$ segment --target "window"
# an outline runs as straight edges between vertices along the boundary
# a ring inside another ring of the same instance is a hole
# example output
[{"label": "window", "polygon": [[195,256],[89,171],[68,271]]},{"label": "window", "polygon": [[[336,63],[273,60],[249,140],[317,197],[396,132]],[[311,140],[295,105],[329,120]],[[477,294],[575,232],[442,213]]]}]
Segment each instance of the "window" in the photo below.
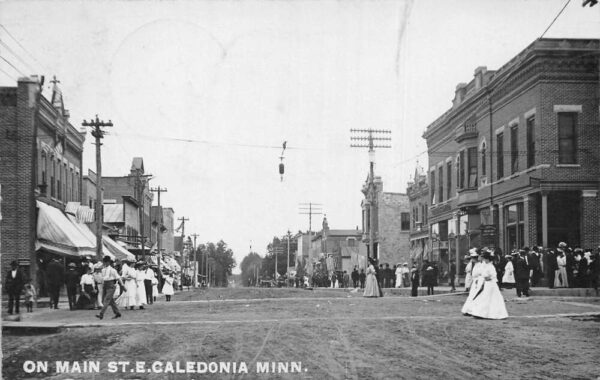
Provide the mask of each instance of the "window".
[{"label": "window", "polygon": [[459,182],[460,188],[464,188],[465,186],[465,152],[463,149],[459,154]]},{"label": "window", "polygon": [[52,161],[51,180],[51,197],[55,197],[55,189],[56,171],[56,163],[53,158]]},{"label": "window", "polygon": [[451,197],[452,173],[452,164],[453,163],[449,162],[447,164],[447,174],[446,172],[447,178],[447,199],[450,199]]},{"label": "window", "polygon": [[436,204],[435,192],[436,188],[435,173],[435,171],[431,171],[430,176],[430,193],[431,205]]},{"label": "window", "polygon": [[481,168],[482,176],[486,176],[486,167],[487,169],[486,160],[486,146],[485,141],[482,145],[481,150],[481,157],[482,163]]},{"label": "window", "polygon": [[558,125],[559,147],[559,164],[577,164],[576,155],[576,113],[558,113]]},{"label": "window", "polygon": [[499,133],[498,135],[497,133],[497,153],[496,151],[497,159],[497,178],[498,180],[504,177],[504,154],[503,149],[504,142],[503,133]]},{"label": "window", "polygon": [[518,148],[518,124],[510,128],[510,136],[511,158],[511,174],[518,172],[518,159],[519,155]]},{"label": "window", "polygon": [[444,165],[440,166],[438,170],[439,172],[439,177],[438,175],[439,182],[438,186],[439,191],[438,192],[439,202],[443,202],[444,200],[444,186],[443,182],[444,178],[443,173],[443,166]]},{"label": "window", "polygon": [[46,191],[47,179],[47,157],[45,153],[42,153],[41,175],[41,184],[43,185],[42,189],[43,189],[44,194],[46,194],[47,190]]},{"label": "window", "polygon": [[507,246],[509,250],[519,248],[524,246],[524,214],[523,203],[519,203],[505,207],[506,223],[506,232]]},{"label": "window", "polygon": [[354,238],[348,238],[347,241],[347,246],[350,247],[355,247],[356,245],[356,239]]},{"label": "window", "polygon": [[406,231],[410,230],[410,214],[406,212],[402,212],[401,215],[401,229],[402,231]]},{"label": "window", "polygon": [[427,206],[426,204],[422,206],[422,212],[423,218],[422,225],[424,226],[428,221],[428,211]]},{"label": "window", "polygon": [[527,169],[535,165],[535,116],[531,116],[533,117],[528,118],[526,122],[527,134]]},{"label": "window", "polygon": [[468,188],[476,188],[478,185],[478,162],[477,147],[468,148],[468,169],[469,179]]}]

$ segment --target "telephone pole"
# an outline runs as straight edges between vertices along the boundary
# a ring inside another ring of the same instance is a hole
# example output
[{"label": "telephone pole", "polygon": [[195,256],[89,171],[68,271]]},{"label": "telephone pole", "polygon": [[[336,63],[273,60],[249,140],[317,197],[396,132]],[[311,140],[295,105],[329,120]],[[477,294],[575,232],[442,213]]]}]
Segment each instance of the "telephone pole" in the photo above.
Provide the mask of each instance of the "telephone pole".
[{"label": "telephone pole", "polygon": [[102,184],[101,146],[102,145],[101,140],[104,136],[106,132],[101,128],[108,127],[113,127],[113,124],[110,119],[107,123],[99,119],[97,114],[96,119],[92,119],[88,122],[84,119],[81,126],[93,128],[91,134],[95,138],[96,152],[96,214],[96,253],[98,260],[103,258],[102,228],[103,224],[103,207]]},{"label": "telephone pole", "polygon": [[196,252],[196,240],[199,235],[195,233],[190,235],[194,238],[193,250],[194,248],[194,268],[193,287],[196,288],[197,286],[197,270],[198,266],[196,260],[197,259]]},{"label": "telephone pole", "polygon": [[289,287],[289,272],[290,246],[290,241],[291,233],[288,229],[287,234],[287,266],[286,270],[287,278],[287,284]]},{"label": "telephone pole", "polygon": [[[391,134],[391,130],[375,130],[370,128],[368,129],[351,129],[350,132],[355,134],[355,136],[351,136],[351,147],[364,147],[369,148],[369,158],[370,164],[368,197],[369,201],[369,248],[367,253],[367,257],[377,258],[374,241],[374,233],[373,228],[375,224],[375,218],[374,211],[376,200],[377,202],[375,191],[374,178],[375,148],[391,148],[390,144],[378,145],[375,142],[382,141],[391,141],[391,137],[382,137],[377,134]],[[353,142],[358,141],[358,143]]]},{"label": "telephone pole", "polygon": [[161,234],[162,232],[161,230],[163,226],[163,217],[161,205],[161,193],[167,192],[167,188],[161,188],[159,184],[159,186],[155,188],[150,188],[150,192],[156,192],[158,195],[157,199],[158,205],[158,209],[159,217],[157,229],[157,252],[158,250],[157,258],[159,278],[162,277],[161,266],[161,258],[162,252],[161,248],[162,242]]},{"label": "telephone pole", "polygon": [[309,215],[309,236],[311,235],[312,227],[312,215],[322,215],[322,204],[309,202],[310,203],[300,203],[299,206],[299,214],[305,215]]},{"label": "telephone pole", "polygon": [[185,222],[190,220],[188,219],[190,218],[186,218],[185,216],[177,219],[177,220],[181,221],[181,223],[180,227],[181,229],[181,234],[182,240],[185,235]]}]

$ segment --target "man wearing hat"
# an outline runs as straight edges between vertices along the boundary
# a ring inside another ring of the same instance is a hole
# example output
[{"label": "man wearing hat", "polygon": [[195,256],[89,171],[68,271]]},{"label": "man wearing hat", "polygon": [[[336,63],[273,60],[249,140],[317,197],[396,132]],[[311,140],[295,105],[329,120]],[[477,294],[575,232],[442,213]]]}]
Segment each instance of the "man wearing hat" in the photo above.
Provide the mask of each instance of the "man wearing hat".
[{"label": "man wearing hat", "polygon": [[59,296],[61,287],[64,282],[64,268],[58,257],[49,262],[46,268],[46,277],[49,295],[50,297],[50,308],[58,309]]},{"label": "man wearing hat", "polygon": [[13,304],[15,309],[16,314],[19,314],[20,298],[21,293],[25,283],[24,278],[22,273],[18,267],[18,261],[11,261],[11,268],[6,275],[5,284],[5,288],[8,294],[9,299],[8,304],[8,314],[13,314]]},{"label": "man wearing hat", "polygon": [[70,310],[74,310],[76,307],[77,285],[80,283],[80,275],[77,269],[77,265],[72,262],[67,265],[67,271],[65,274],[65,284],[66,286],[69,305]]},{"label": "man wearing hat", "polygon": [[513,262],[515,278],[516,288],[516,292],[518,297],[524,296],[529,297],[529,280],[530,270],[527,258],[525,249],[520,249],[517,254],[513,256]]},{"label": "man wearing hat", "polygon": [[114,314],[113,319],[121,317],[121,314],[114,299],[114,295],[117,281],[121,285],[121,289],[125,292],[127,291],[116,269],[111,266],[112,260],[108,255],[103,258],[103,265],[102,274],[104,282],[103,285],[104,293],[103,306],[100,312],[96,317],[102,320],[106,309],[110,306],[112,309]]}]

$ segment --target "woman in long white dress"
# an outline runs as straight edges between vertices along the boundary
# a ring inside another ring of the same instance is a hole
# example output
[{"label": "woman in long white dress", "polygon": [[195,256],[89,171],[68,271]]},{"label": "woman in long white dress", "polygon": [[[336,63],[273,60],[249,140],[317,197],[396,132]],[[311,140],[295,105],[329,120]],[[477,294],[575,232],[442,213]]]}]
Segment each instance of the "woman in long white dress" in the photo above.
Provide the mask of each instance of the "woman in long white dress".
[{"label": "woman in long white dress", "polygon": [[147,305],[147,300],[144,281],[146,278],[146,274],[143,268],[142,264],[138,264],[136,271],[136,283],[137,287],[136,292],[136,302],[140,309],[144,309],[143,305]]},{"label": "woman in long white dress", "polygon": [[125,309],[129,307],[132,311],[136,305],[137,306],[136,298],[137,290],[137,285],[136,278],[137,274],[135,270],[128,265],[127,261],[123,261],[121,272],[121,277],[124,283],[126,291],[121,294],[117,300],[117,305],[122,307]]},{"label": "woman in long white dress", "polygon": [[504,274],[502,278],[502,285],[504,288],[511,289],[515,286],[514,267],[512,263],[512,257],[508,255],[506,256],[507,262],[504,269]]},{"label": "woman in long white dress", "polygon": [[561,249],[556,257],[558,269],[555,271],[554,288],[563,287],[569,287],[566,268],[566,256]]},{"label": "woman in long white dress", "polygon": [[[472,280],[469,289],[469,294],[466,301],[461,310],[463,314],[467,315],[471,315],[471,307],[473,300],[477,294],[480,289],[483,282],[482,273],[482,269],[481,256],[478,256],[478,261],[471,260],[472,269],[471,270],[471,276]],[[471,258],[474,259],[474,257]]]},{"label": "woman in long white dress", "polygon": [[169,272],[165,277],[165,280],[164,284],[162,288],[162,292],[165,296],[167,302],[171,301],[171,296],[174,295],[174,290],[173,285],[174,279],[173,274]]},{"label": "woman in long white dress", "polygon": [[483,260],[478,269],[479,275],[479,289],[471,303],[469,314],[475,317],[487,319],[504,319],[508,317],[504,299],[497,284],[497,273],[495,268],[491,261],[491,255],[489,251],[485,251],[482,256]]},{"label": "woman in long white dress", "polygon": [[472,273],[474,266],[477,262],[479,256],[476,250],[476,248],[473,248],[469,250],[469,261],[466,266],[465,271],[465,291],[470,291],[472,283],[473,283],[473,277]]},{"label": "woman in long white dress", "polygon": [[395,271],[395,287],[397,288],[401,288],[403,284],[403,270],[401,265],[399,264],[398,264]]},{"label": "woman in long white dress", "polygon": [[376,272],[372,264],[369,264],[366,273],[365,289],[363,295],[365,297],[379,297],[379,289],[376,277]]}]

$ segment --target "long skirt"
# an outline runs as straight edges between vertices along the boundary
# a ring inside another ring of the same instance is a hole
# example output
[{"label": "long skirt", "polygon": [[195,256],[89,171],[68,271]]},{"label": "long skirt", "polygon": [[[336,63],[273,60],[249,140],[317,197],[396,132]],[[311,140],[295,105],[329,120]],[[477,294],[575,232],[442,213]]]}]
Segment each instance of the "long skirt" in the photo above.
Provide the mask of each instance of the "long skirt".
[{"label": "long skirt", "polygon": [[486,281],[480,281],[481,283],[480,289],[470,305],[470,314],[475,317],[490,319],[504,319],[508,317],[504,299],[498,287],[497,282],[492,280]]},{"label": "long skirt", "polygon": [[126,291],[121,294],[118,298],[116,302],[119,307],[127,308],[128,307],[134,307],[138,305],[136,300],[137,290],[137,284],[134,279],[130,279],[125,281],[125,287]]},{"label": "long skirt", "polygon": [[138,306],[145,305],[147,304],[147,300],[146,296],[145,285],[143,280],[139,281],[137,281],[136,302]]},{"label": "long skirt", "polygon": [[569,287],[568,279],[566,269],[564,266],[559,266],[559,269],[555,271],[554,286],[554,287],[558,288],[559,287]]},{"label": "long skirt", "polygon": [[363,296],[366,297],[379,297],[380,293],[379,292],[379,287],[377,281],[377,280],[374,274],[368,274],[366,278],[365,288]]},{"label": "long skirt", "polygon": [[403,279],[401,274],[397,274],[396,276],[395,285],[396,288],[401,288],[403,285]]},{"label": "long skirt", "polygon": [[483,278],[479,277],[478,277],[472,281],[470,285],[470,287],[469,294],[461,310],[462,314],[471,314],[472,308],[472,303],[480,289],[483,284]]}]

